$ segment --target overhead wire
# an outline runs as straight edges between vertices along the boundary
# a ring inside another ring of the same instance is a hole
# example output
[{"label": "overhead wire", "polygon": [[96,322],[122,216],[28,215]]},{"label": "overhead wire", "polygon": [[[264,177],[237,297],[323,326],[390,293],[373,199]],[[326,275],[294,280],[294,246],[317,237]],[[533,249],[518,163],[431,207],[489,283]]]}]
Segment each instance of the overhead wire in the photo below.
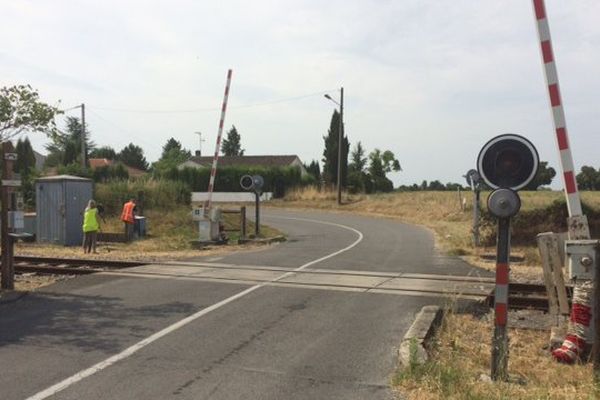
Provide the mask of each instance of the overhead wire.
[{"label": "overhead wire", "polygon": [[88,108],[89,112],[97,118],[101,120],[105,123],[110,125],[123,133],[127,134],[131,139],[133,141],[143,142],[144,144],[159,150],[162,151],[162,147],[154,142],[143,139],[143,135],[140,139],[140,136],[135,134],[129,130],[124,128],[100,115],[98,112]]},{"label": "overhead wire", "polygon": [[[138,109],[120,108],[96,106],[92,105],[89,106],[97,110],[113,111],[118,112],[142,113],[157,114],[182,113],[208,112],[221,111],[220,107],[201,108],[181,109]],[[228,108],[231,109],[240,109],[264,106],[269,105],[300,100],[307,98],[323,95],[334,90],[330,90],[326,91],[322,91],[303,95],[260,102],[239,105],[237,106],[233,105]]]}]

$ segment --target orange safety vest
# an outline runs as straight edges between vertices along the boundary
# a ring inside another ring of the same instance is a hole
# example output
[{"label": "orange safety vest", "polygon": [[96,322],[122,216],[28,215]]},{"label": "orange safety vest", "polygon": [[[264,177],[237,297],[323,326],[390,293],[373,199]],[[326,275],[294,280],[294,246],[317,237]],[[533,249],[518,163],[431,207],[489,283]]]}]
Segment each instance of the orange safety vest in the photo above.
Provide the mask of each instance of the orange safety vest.
[{"label": "orange safety vest", "polygon": [[124,203],[121,219],[123,222],[132,224],[135,222],[134,217],[134,211],[135,203],[131,202]]}]

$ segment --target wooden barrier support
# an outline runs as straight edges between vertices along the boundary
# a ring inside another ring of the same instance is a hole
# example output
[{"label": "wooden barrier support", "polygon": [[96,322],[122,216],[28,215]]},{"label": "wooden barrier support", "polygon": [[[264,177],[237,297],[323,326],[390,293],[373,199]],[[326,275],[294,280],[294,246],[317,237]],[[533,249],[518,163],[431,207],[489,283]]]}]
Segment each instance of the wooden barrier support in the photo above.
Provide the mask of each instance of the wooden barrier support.
[{"label": "wooden barrier support", "polygon": [[542,263],[544,280],[548,295],[549,313],[555,315],[568,315],[570,311],[569,306],[563,271],[564,259],[564,248],[561,253],[561,242],[564,247],[564,235],[549,232],[538,234],[537,237],[538,247]]}]

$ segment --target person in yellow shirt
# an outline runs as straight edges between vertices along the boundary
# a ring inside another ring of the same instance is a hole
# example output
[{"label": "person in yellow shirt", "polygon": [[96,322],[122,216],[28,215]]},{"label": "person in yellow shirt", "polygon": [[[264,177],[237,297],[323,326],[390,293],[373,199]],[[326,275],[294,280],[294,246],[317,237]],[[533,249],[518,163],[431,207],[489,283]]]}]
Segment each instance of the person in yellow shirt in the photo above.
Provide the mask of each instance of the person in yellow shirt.
[{"label": "person in yellow shirt", "polygon": [[100,228],[98,217],[98,209],[94,200],[89,200],[88,205],[85,210],[84,214],[83,225],[83,231],[84,235],[83,246],[84,253],[88,253],[92,252],[96,254],[97,233]]}]

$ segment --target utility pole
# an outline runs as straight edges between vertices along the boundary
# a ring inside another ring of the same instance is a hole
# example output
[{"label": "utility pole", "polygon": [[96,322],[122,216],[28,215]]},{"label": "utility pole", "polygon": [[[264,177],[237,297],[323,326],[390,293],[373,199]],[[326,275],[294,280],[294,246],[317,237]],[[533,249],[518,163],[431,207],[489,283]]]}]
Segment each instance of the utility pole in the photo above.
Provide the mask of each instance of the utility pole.
[{"label": "utility pole", "polygon": [[2,173],[1,201],[2,205],[0,226],[1,234],[1,285],[2,289],[14,290],[14,270],[12,254],[12,239],[9,235],[9,208],[11,203],[10,198],[10,183],[12,179],[13,171],[13,163],[16,159],[16,154],[13,153],[14,149],[12,143],[8,140],[2,143],[2,156],[3,160]]},{"label": "utility pole", "polygon": [[85,105],[83,102],[80,107],[81,107],[81,119],[82,131],[81,136],[81,159],[82,167],[85,168],[86,166],[86,153],[85,132]]},{"label": "utility pole", "polygon": [[343,120],[344,89],[341,86],[340,93],[340,102],[335,101],[328,93],[323,96],[339,106],[340,110],[339,117],[338,140],[338,151],[337,174],[337,201],[338,205],[342,205],[341,196],[341,172],[342,160],[343,130],[344,127]]},{"label": "utility pole", "polygon": [[341,177],[342,173],[341,169],[342,163],[342,156],[343,134],[343,120],[344,98],[344,89],[345,88],[341,87],[340,98],[340,119],[339,123],[338,146],[338,159],[337,190],[337,201],[338,205],[342,204],[341,196],[342,188],[342,179]]}]

